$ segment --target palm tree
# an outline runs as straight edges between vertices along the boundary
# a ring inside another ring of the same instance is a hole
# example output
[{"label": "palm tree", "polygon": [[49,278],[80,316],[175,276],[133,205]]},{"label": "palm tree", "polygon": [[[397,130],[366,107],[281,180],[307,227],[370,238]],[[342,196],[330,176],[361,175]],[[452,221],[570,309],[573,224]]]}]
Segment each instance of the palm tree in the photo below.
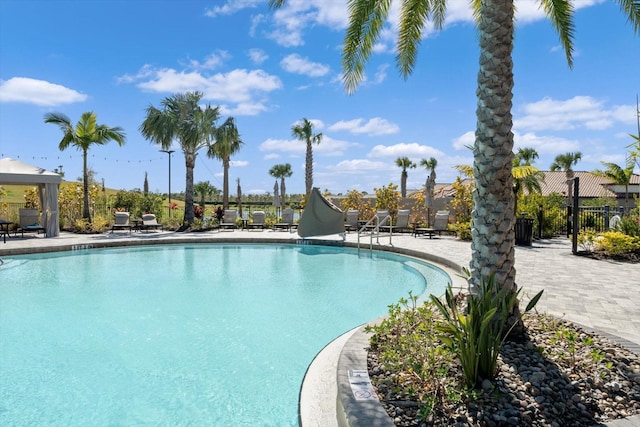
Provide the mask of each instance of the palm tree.
[{"label": "palm tree", "polygon": [[532,148],[519,148],[517,152],[514,156],[512,169],[514,200],[514,213],[518,213],[517,207],[518,199],[524,190],[526,189],[529,194],[534,193],[540,194],[542,191],[540,181],[544,181],[544,175],[537,167],[532,166],[532,162],[539,157],[536,150]]},{"label": "palm tree", "polygon": [[634,168],[634,161],[629,160],[625,168],[623,168],[615,163],[605,162],[600,162],[607,168],[603,170],[596,169],[592,174],[608,178],[616,185],[625,185],[625,212],[628,212],[629,206],[628,193],[628,189]]},{"label": "palm tree", "polygon": [[63,137],[59,144],[59,149],[62,151],[70,146],[74,146],[83,153],[83,218],[90,222],[92,221],[89,206],[89,176],[87,162],[87,155],[89,148],[93,145],[103,145],[112,140],[122,146],[126,140],[126,136],[124,130],[120,127],[110,127],[101,124],[97,124],[97,115],[92,112],[84,112],[74,128],[67,116],[61,113],[49,113],[45,115],[44,122],[58,125],[63,133]]},{"label": "palm tree", "polygon": [[287,163],[285,164],[281,164],[275,165],[269,170],[269,174],[273,177],[280,180],[280,195],[281,201],[280,206],[284,209],[286,201],[286,195],[285,178],[291,177],[293,172],[292,171],[291,164]]},{"label": "palm tree", "polygon": [[323,133],[313,134],[313,125],[307,118],[303,118],[302,122],[297,124],[292,127],[292,135],[297,138],[297,139],[306,143],[305,175],[305,184],[306,198],[308,198],[311,192],[313,185],[313,158],[312,145],[320,143],[323,137]]},{"label": "palm tree", "polygon": [[416,168],[416,164],[407,157],[403,157],[401,158],[397,158],[395,162],[398,167],[402,168],[401,179],[401,194],[402,198],[406,198],[406,183],[408,175],[407,170],[409,168]]},{"label": "palm tree", "polygon": [[567,152],[567,153],[558,155],[554,160],[550,166],[550,171],[557,171],[564,170],[567,180],[566,182],[568,187],[567,202],[567,206],[572,206],[573,186],[574,170],[571,168],[576,165],[583,155],[579,152]]},{"label": "palm tree", "polygon": [[243,144],[241,139],[233,117],[229,117],[221,126],[217,128],[214,134],[215,142],[209,145],[207,152],[207,156],[211,158],[217,158],[221,160],[223,165],[223,209],[228,209],[229,201],[229,177],[230,159],[232,155],[237,153]]},{"label": "palm tree", "polygon": [[427,225],[429,225],[430,217],[430,213],[433,203],[433,201],[436,178],[435,168],[437,167],[437,160],[433,157],[427,159],[422,158],[419,165],[424,167],[430,172],[429,176],[426,181],[425,186],[425,203],[427,211]]},{"label": "palm tree", "polygon": [[[514,0],[487,0],[472,2],[478,28],[480,52],[477,92],[477,128],[473,152],[475,185],[472,227],[472,252],[470,284],[473,290],[478,290],[481,280],[493,274],[497,283],[501,283],[505,289],[515,291],[514,222],[515,222],[511,170],[513,155],[512,110],[512,90],[514,85],[512,56],[514,32]],[[348,0],[350,21],[345,38],[342,58],[345,88],[351,93],[364,78],[365,66],[382,32],[386,29],[385,22],[389,14],[391,0]],[[397,65],[405,78],[411,74],[415,65],[418,47],[426,25],[430,20],[436,29],[441,29],[445,21],[447,0],[422,1],[412,0],[400,0],[400,6],[397,51]],[[573,66],[573,3],[568,0],[539,0],[559,35],[569,66]],[[617,0],[637,33],[640,29],[640,3],[636,1]],[[270,7],[281,7],[287,0],[269,0]]]},{"label": "palm tree", "polygon": [[199,92],[188,92],[184,94],[176,94],[161,100],[162,110],[150,105],[146,110],[146,117],[140,128],[141,135],[153,143],[161,145],[162,150],[168,150],[175,138],[185,155],[186,177],[184,222],[183,229],[193,223],[194,217],[194,205],[193,201],[194,193],[193,173],[198,150],[210,144],[213,139],[216,128],[215,124],[219,117],[219,107],[212,108],[208,103],[203,109],[199,104],[203,94]]},{"label": "palm tree", "polygon": [[204,209],[207,196],[211,197],[215,193],[217,189],[208,181],[201,181],[194,185],[194,193],[200,195],[201,201],[200,203]]}]

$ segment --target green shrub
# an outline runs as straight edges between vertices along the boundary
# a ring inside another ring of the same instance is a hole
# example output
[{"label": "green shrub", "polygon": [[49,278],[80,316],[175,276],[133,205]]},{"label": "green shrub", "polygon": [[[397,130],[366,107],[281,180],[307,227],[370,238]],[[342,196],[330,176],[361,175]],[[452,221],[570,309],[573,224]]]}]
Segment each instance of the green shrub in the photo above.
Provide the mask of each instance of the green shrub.
[{"label": "green shrub", "polygon": [[[451,285],[446,290],[444,303],[437,297],[431,294],[431,299],[444,317],[445,322],[437,327],[440,333],[439,338],[457,354],[462,368],[466,386],[473,388],[478,386],[483,379],[495,379],[498,355],[505,338],[516,324],[508,328],[507,323],[514,308],[518,303],[518,299],[521,289],[513,292],[500,286],[491,274],[488,280],[482,280],[478,294],[470,294],[467,298],[467,314],[463,314],[458,307],[458,299],[454,297]],[[543,291],[539,291],[528,304],[523,314],[531,310],[537,303]]]},{"label": "green shrub", "polygon": [[601,233],[594,239],[595,245],[595,249],[603,251],[606,255],[615,256],[630,252],[640,252],[640,238],[630,236],[618,231],[611,231],[609,232]]},{"label": "green shrub", "polygon": [[455,232],[458,239],[468,241],[472,240],[471,229],[471,221],[467,222],[459,222],[450,226],[453,231]]}]

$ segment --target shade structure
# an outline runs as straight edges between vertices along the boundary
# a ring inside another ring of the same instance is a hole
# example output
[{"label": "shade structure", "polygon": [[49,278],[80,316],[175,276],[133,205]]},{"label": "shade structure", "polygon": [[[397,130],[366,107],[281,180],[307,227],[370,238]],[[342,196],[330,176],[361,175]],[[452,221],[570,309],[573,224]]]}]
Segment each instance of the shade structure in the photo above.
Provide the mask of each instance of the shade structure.
[{"label": "shade structure", "polygon": [[308,199],[300,219],[298,227],[298,233],[301,237],[322,236],[343,233],[345,232],[344,217],[343,211],[322,196],[318,188],[313,188]]},{"label": "shade structure", "polygon": [[58,189],[62,179],[60,175],[15,159],[9,158],[0,159],[0,184],[6,184],[36,186],[38,189],[41,207],[43,212],[42,219],[42,224],[46,231],[46,237],[55,237],[59,235]]}]

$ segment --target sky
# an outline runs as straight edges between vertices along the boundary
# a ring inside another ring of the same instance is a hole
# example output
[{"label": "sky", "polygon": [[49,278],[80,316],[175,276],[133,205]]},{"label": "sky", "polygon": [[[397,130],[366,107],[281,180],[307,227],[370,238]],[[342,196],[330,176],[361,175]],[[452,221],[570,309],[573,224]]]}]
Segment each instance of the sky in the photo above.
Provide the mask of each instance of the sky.
[{"label": "sky", "polygon": [[[204,104],[221,107],[219,124],[234,116],[244,146],[231,160],[230,193],[234,196],[238,177],[244,194],[272,194],[275,180],[268,172],[275,164],[291,163],[293,175],[286,180],[288,193],[304,193],[305,144],[292,136],[291,128],[305,117],[314,123],[314,131],[323,135],[320,144],[314,146],[313,185],[336,194],[356,190],[369,192],[391,183],[400,184],[401,169],[394,163],[398,157],[408,157],[419,166],[408,171],[407,189],[422,188],[429,172],[419,165],[420,159],[437,159],[437,183],[452,183],[458,175],[455,165],[472,165],[473,159],[469,147],[474,141],[478,59],[478,39],[468,1],[450,0],[444,29],[436,32],[428,25],[420,46],[414,72],[406,79],[401,76],[394,60],[399,1],[394,1],[388,21],[367,64],[365,78],[353,95],[346,92],[342,81],[341,50],[348,19],[346,0],[289,0],[282,10],[269,10],[267,0],[98,0],[76,1],[48,0],[0,0],[0,158],[13,158],[50,170],[61,168],[67,181],[82,177],[82,155],[72,147],[60,152],[61,129],[43,120],[46,113],[65,113],[74,125],[85,111],[96,112],[99,124],[123,128],[127,137],[123,147],[114,142],[90,148],[88,165],[109,189],[142,189],[146,172],[151,191],[167,193],[169,182],[169,156],[138,132],[149,106],[160,108],[162,100],[177,93],[201,91]],[[637,96],[640,92],[640,35],[635,34],[616,2],[597,0],[575,0],[574,67],[569,67],[557,35],[534,1],[518,1],[514,51],[513,129],[515,148],[533,148],[540,154],[534,165],[547,171],[557,154],[582,152],[582,159],[573,170],[603,169],[602,161],[624,165],[631,134],[638,134]],[[215,188],[222,189],[222,163],[199,151],[194,172],[194,182],[209,181]],[[185,191],[185,158],[176,143],[171,160],[171,192]]]}]

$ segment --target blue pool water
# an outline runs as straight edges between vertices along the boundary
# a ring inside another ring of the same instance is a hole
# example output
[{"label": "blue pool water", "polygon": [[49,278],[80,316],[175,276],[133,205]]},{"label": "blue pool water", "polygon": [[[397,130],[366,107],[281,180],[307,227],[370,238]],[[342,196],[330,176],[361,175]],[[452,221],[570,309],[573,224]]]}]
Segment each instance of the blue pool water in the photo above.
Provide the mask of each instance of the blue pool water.
[{"label": "blue pool water", "polygon": [[442,293],[449,279],[443,271],[426,263],[392,254],[315,246],[273,245],[166,245],[147,247],[132,247],[4,258],[5,263],[0,269],[0,426],[170,425],[212,426],[294,426],[298,424],[298,393],[307,367],[323,346],[347,330],[387,313],[387,306],[412,293]]}]

